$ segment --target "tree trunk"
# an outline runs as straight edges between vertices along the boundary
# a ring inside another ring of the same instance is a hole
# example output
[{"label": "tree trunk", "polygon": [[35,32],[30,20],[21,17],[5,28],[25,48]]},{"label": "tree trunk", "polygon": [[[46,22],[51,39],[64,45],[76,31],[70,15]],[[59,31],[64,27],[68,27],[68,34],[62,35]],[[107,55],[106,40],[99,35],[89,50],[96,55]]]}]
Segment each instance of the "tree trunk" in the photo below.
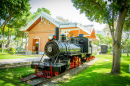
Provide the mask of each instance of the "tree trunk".
[{"label": "tree trunk", "polygon": [[[11,41],[12,30],[11,28],[10,39]],[[12,28],[13,28],[13,27],[12,26]]]},{"label": "tree trunk", "polygon": [[114,43],[113,46],[113,61],[111,73],[115,74],[120,73],[121,73],[120,70],[120,62],[121,52],[121,48],[122,47],[118,46],[118,43]]},{"label": "tree trunk", "polygon": [[10,42],[9,35],[9,31],[10,25],[8,28],[8,43],[7,48],[9,54],[9,46]]},{"label": "tree trunk", "polygon": [[18,40],[17,43],[17,52],[19,49],[18,44]]},{"label": "tree trunk", "polygon": [[5,24],[2,31],[3,38],[2,45],[2,52],[1,50],[2,54],[4,50],[4,33],[5,25],[7,24]]},{"label": "tree trunk", "polygon": [[27,51],[27,35],[26,38],[25,47],[25,51]]},{"label": "tree trunk", "polygon": [[21,48],[23,48],[23,36],[22,39]]},{"label": "tree trunk", "polygon": [[11,42],[11,38],[13,26],[11,27],[10,38],[10,44]]},{"label": "tree trunk", "polygon": [[128,47],[126,47],[127,49],[127,57],[129,57],[129,51]]},{"label": "tree trunk", "polygon": [[[128,9],[129,8],[123,8],[122,6],[123,9],[119,11],[119,15],[116,29],[115,33],[114,37],[115,36],[113,40],[113,60],[111,73],[116,74],[117,74],[121,73],[120,68],[120,64],[121,50],[121,40],[122,34],[123,26],[125,19]],[[124,7],[128,7],[128,2],[130,1],[126,0],[125,5]]]}]

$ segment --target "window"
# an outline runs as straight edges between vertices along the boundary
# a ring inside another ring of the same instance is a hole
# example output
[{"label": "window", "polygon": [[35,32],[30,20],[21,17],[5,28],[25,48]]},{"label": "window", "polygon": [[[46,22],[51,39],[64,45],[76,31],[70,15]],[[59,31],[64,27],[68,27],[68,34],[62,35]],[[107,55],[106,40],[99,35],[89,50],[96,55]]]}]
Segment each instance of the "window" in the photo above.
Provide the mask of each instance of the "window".
[{"label": "window", "polygon": [[39,26],[41,26],[41,23],[39,23]]},{"label": "window", "polygon": [[48,25],[52,24],[50,23],[49,21]]}]

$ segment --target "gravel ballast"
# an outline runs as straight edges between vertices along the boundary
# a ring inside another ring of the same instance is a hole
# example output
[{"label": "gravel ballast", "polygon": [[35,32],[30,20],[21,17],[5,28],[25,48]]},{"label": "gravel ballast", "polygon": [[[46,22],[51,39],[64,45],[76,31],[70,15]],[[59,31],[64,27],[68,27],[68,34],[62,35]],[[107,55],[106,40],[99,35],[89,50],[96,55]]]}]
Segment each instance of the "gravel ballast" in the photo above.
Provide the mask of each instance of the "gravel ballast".
[{"label": "gravel ballast", "polygon": [[90,66],[94,64],[94,62],[98,60],[98,58],[96,58],[94,59],[79,66],[75,68],[65,72],[65,73],[62,74],[57,76],[58,77],[56,77],[52,79],[49,79],[51,80],[47,82],[40,85],[38,86],[58,86],[58,83],[62,81],[66,81],[72,76],[80,73],[86,69]]}]

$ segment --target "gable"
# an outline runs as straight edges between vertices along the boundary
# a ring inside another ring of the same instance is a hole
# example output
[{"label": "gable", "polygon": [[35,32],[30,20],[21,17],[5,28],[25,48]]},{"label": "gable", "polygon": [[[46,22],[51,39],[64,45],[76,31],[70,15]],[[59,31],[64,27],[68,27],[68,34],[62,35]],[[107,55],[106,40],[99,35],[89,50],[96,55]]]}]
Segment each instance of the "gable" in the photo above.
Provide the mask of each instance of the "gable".
[{"label": "gable", "polygon": [[96,38],[95,31],[94,29],[93,29],[90,36],[92,38]]},{"label": "gable", "polygon": [[80,34],[88,35],[90,34],[86,32],[81,29],[77,30],[73,30],[69,32],[69,34],[73,34],[78,36]]},{"label": "gable", "polygon": [[41,21],[41,18],[39,18],[36,22],[31,25],[26,31],[35,32],[52,32],[52,29],[53,31],[56,26],[52,23],[46,19],[43,20],[45,21]]},{"label": "gable", "polygon": [[61,28],[72,27],[77,27],[77,23],[72,23],[60,21],[58,21],[54,19],[48,14],[44,12],[40,14],[32,21],[25,27],[23,27],[19,30],[24,31],[29,31],[40,21],[44,18],[52,23],[57,27]]}]

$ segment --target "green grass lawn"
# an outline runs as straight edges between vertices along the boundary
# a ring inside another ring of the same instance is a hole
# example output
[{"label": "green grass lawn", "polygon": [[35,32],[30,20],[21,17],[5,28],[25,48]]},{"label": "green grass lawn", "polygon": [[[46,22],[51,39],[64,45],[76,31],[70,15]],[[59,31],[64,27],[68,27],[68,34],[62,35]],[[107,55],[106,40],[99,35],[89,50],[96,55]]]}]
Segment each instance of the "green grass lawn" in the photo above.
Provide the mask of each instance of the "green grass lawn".
[{"label": "green grass lawn", "polygon": [[4,49],[4,51],[5,52],[1,53],[1,48],[0,50],[0,59],[13,59],[26,58],[32,58],[41,57],[43,55],[18,55],[9,53],[8,54],[6,49]]},{"label": "green grass lawn", "polygon": [[[72,77],[70,77],[70,79],[66,82],[63,81],[59,82],[59,85],[62,86],[130,86],[130,73],[128,73],[128,66],[130,63],[130,57],[126,57],[126,54],[123,54],[122,56],[123,58],[121,62],[121,70],[122,74],[117,75],[113,75],[109,74],[111,70],[112,64],[112,56],[110,55],[99,55],[95,56],[99,58],[99,60],[94,63],[95,64],[91,66],[87,69],[79,74]],[[0,86],[30,86],[24,83],[20,83],[20,81],[19,77],[31,74],[34,74],[35,70],[30,67],[24,67],[20,68],[4,69],[0,69]]]},{"label": "green grass lawn", "polygon": [[28,55],[17,55],[5,54],[0,53],[0,59],[13,59],[26,58],[35,58],[40,56]]},{"label": "green grass lawn", "polygon": [[19,68],[5,69],[0,69],[0,86],[31,86],[29,85],[24,83],[20,83],[20,81],[19,77],[31,74],[33,74],[35,70],[33,69],[30,68],[32,67],[21,67],[23,68]]},{"label": "green grass lawn", "polygon": [[124,54],[122,55],[121,66],[121,72],[123,73],[116,75],[114,75],[110,74],[111,69],[112,65],[112,55],[99,55],[95,56],[99,58],[100,59],[93,64],[95,65],[93,65],[84,71],[79,74],[72,77],[70,77],[70,79],[66,82],[63,81],[59,82],[59,85],[62,86],[130,86],[130,73],[128,73],[129,68],[128,70],[128,68],[130,63],[130,57],[127,57],[126,54]]}]

